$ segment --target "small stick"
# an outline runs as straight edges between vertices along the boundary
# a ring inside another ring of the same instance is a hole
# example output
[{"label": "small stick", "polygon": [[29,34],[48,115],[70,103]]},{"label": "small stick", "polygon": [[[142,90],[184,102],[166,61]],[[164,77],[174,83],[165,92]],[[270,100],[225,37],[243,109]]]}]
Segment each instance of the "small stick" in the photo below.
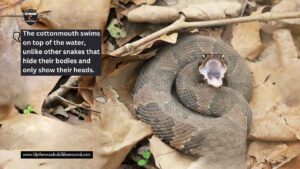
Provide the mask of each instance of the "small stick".
[{"label": "small stick", "polygon": [[55,97],[55,98],[60,101],[62,102],[69,103],[67,104],[73,105],[79,107],[83,109],[85,109],[89,111],[95,112],[101,114],[101,112],[99,111],[88,108],[85,107],[79,104],[74,103],[58,95]]},{"label": "small stick", "polygon": [[92,91],[92,88],[90,87],[78,87],[70,86],[62,85],[59,87],[63,88],[76,89],[81,89],[88,90]]},{"label": "small stick", "polygon": [[[49,105],[57,99],[57,96],[62,96],[72,88],[61,87],[59,88],[55,91],[50,94],[45,100],[45,105]],[[71,86],[69,87],[76,86],[78,84],[81,77],[79,76],[71,76],[64,85],[65,86]]]},{"label": "small stick", "polygon": [[282,19],[286,19],[299,18],[300,16],[300,12],[275,13],[273,13],[268,12],[260,15],[254,16],[250,16],[235,18],[226,19],[214,20],[207,21],[187,22],[185,21],[185,17],[182,13],[180,17],[180,18],[172,24],[160,30],[149,35],[134,42],[126,44],[114,51],[108,54],[114,57],[122,57],[126,53],[134,51],[137,47],[150,42],[168,33],[182,29],[191,28],[196,28],[214,26],[218,26],[236,23],[250,22],[255,21],[269,21]]},{"label": "small stick", "polygon": [[240,17],[242,17],[246,9],[248,2],[248,0],[245,0],[244,4],[243,5],[242,10],[240,14]]}]

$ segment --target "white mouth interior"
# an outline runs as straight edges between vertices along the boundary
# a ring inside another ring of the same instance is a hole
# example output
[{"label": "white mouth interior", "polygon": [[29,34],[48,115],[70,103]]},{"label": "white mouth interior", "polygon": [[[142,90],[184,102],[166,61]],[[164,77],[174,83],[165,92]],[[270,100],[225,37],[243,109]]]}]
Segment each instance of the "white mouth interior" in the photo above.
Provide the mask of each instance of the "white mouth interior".
[{"label": "white mouth interior", "polygon": [[209,85],[211,85],[215,87],[219,87],[222,86],[223,82],[224,75],[226,71],[227,68],[224,66],[222,66],[222,64],[219,60],[215,59],[210,59],[205,65],[200,67],[199,70],[200,74],[202,74]]}]

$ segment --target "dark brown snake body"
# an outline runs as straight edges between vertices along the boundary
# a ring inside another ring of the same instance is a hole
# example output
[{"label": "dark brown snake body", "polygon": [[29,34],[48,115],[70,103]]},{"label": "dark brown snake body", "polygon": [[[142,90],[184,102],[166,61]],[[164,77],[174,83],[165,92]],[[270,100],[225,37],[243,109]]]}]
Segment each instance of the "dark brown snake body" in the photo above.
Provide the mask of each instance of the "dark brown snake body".
[{"label": "dark brown snake body", "polygon": [[[152,127],[155,134],[164,142],[183,153],[206,159],[206,163],[224,163],[224,168],[244,168],[245,163],[246,143],[247,136],[251,121],[251,110],[248,103],[251,97],[252,85],[252,80],[250,72],[243,60],[230,46],[221,40],[203,36],[195,35],[184,36],[179,38],[177,44],[165,47],[153,58],[146,63],[138,76],[134,90],[134,103],[138,118]],[[202,54],[209,53],[224,54],[228,67],[225,77],[225,81],[226,85],[219,88],[212,87],[205,83],[200,83],[202,80],[198,72],[198,66],[202,59]],[[227,161],[231,158],[231,162]]]}]

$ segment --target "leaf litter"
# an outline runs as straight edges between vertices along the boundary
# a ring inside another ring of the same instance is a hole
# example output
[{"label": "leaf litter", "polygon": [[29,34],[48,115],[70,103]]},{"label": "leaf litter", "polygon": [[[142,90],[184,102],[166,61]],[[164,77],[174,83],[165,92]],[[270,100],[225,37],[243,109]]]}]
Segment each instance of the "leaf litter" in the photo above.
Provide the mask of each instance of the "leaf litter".
[{"label": "leaf litter", "polygon": [[[150,127],[135,119],[131,93],[138,71],[142,65],[143,61],[155,56],[157,50],[166,43],[176,44],[178,34],[174,32],[139,47],[137,51],[116,59],[105,55],[102,60],[103,75],[95,77],[84,77],[74,89],[76,94],[75,100],[79,98],[89,104],[92,109],[99,110],[102,114],[88,113],[88,119],[82,123],[74,125],[42,116],[42,107],[44,99],[54,87],[60,77],[20,77],[10,70],[11,83],[21,83],[24,89],[0,83],[2,91],[6,92],[11,98],[1,103],[0,110],[1,137],[0,142],[0,168],[7,168],[58,168],[63,165],[67,168],[95,168],[118,169],[121,164],[128,161],[128,155],[142,139],[149,138],[151,155],[153,155],[157,167],[163,169],[185,169],[192,162],[193,158],[182,155],[162,142],[154,136],[149,137],[152,133]],[[250,103],[253,113],[253,127],[249,136],[248,167],[254,169],[267,168],[290,169],[299,168],[300,164],[299,148],[300,128],[299,110],[300,96],[300,89],[296,82],[300,77],[298,72],[299,66],[298,19],[264,23],[252,22],[233,25],[231,32],[233,36],[231,44],[245,59],[253,74],[254,81],[253,98]],[[153,33],[179,17],[178,12],[183,12],[189,20],[208,20],[240,16],[245,1],[217,1],[145,0],[132,0],[92,1],[88,3],[78,0],[79,4],[69,0],[64,0],[59,3],[48,0],[27,0],[22,3],[22,8],[37,8],[39,12],[51,10],[53,12],[40,18],[40,24],[32,28],[57,29],[77,28],[98,29],[109,29],[103,36],[103,51],[110,51]],[[94,151],[94,160],[89,160],[33,160],[19,161],[19,151],[24,149],[35,150],[71,150],[86,149]],[[8,33],[16,22],[20,28],[29,28],[20,21],[14,22],[1,17],[0,50],[6,52],[1,52],[0,57],[1,62],[10,65],[12,69],[19,71],[19,44],[7,40]],[[288,3],[282,0],[273,4],[272,12],[296,11],[299,5],[297,0]],[[0,9],[6,13],[20,12],[21,6],[14,1],[2,1]],[[20,115],[14,104],[24,108],[33,105],[35,114]],[[89,5],[89,9],[76,16],[76,24],[72,19],[75,12],[62,10],[61,6],[66,6],[73,11],[80,11],[83,5]],[[206,28],[204,34],[222,38],[223,27],[219,33],[214,33],[216,28]],[[107,28],[109,23],[117,22],[125,28],[121,30]],[[187,31],[201,34],[204,29]],[[260,7],[253,15],[262,11]],[[92,13],[94,17],[86,17]],[[147,25],[143,22],[152,23]]]}]

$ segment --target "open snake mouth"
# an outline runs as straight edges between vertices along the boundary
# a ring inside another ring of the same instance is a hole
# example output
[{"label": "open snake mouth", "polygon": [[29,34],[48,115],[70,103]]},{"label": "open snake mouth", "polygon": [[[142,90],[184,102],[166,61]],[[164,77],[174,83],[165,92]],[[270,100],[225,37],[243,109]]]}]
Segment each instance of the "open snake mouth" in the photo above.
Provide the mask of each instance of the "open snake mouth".
[{"label": "open snake mouth", "polygon": [[219,54],[205,54],[203,55],[204,59],[202,63],[199,67],[199,72],[204,76],[204,80],[210,85],[216,87],[221,87],[223,84],[223,79],[227,69],[227,65],[223,55]]}]

